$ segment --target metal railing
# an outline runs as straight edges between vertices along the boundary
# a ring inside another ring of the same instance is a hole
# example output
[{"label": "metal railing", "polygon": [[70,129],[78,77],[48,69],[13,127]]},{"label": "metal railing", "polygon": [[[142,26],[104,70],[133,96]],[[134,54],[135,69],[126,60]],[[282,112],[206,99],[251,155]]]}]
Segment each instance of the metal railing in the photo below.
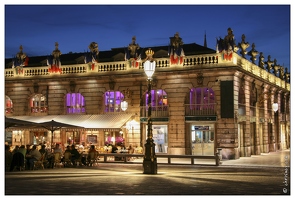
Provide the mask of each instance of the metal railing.
[{"label": "metal railing", "polygon": [[216,115],[216,103],[211,103],[213,104],[185,104],[185,115],[188,116],[198,116],[200,115],[205,116]]}]

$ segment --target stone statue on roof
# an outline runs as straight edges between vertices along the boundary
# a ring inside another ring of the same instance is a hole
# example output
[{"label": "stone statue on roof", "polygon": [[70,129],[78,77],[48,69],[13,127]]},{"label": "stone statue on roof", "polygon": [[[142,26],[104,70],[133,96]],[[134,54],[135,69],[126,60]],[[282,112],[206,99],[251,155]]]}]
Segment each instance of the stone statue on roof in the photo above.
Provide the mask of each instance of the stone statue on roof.
[{"label": "stone statue on roof", "polygon": [[23,72],[23,67],[28,65],[28,63],[29,59],[25,53],[23,53],[23,47],[21,44],[19,48],[20,50],[16,55],[16,56],[13,60],[12,68],[16,68],[16,74],[22,74]]},{"label": "stone statue on roof", "polygon": [[98,45],[96,42],[91,42],[88,47],[90,51],[90,52],[85,53],[84,58],[84,62],[87,63],[88,63],[89,69],[93,71],[95,68],[95,64],[98,63],[98,56],[99,52]]},{"label": "stone statue on roof", "polygon": [[181,37],[180,37],[178,32],[177,31],[174,35],[174,37],[170,37],[170,43],[168,49],[168,54],[170,57],[170,65],[183,65],[183,59],[185,55],[184,56],[183,44],[184,44]]},{"label": "stone statue on roof", "polygon": [[62,53],[61,52],[58,48],[59,45],[58,42],[55,42],[55,50],[53,50],[52,54],[47,59],[47,65],[49,66],[48,71],[50,73],[61,73],[61,64],[60,57]]},{"label": "stone statue on roof", "polygon": [[253,64],[255,64],[256,58],[256,57],[259,53],[257,50],[256,52],[255,45],[253,42],[251,51],[248,52],[248,55],[252,57],[250,58]]},{"label": "stone statue on roof", "polygon": [[238,43],[239,48],[241,48],[241,51],[240,52],[243,58],[245,58],[245,56],[247,53],[246,49],[250,46],[248,42],[245,42],[245,35],[243,34],[241,38],[242,38],[242,42],[240,43]]},{"label": "stone statue on roof", "polygon": [[263,69],[264,69],[264,64],[265,66],[264,59],[263,52],[260,52],[259,61],[259,62],[258,66]]},{"label": "stone statue on roof", "polygon": [[136,36],[134,36],[132,37],[132,41],[129,45],[125,50],[125,60],[128,61],[130,67],[134,68],[138,68],[141,61],[141,53],[140,49],[141,49],[138,43],[136,43]]},{"label": "stone statue on roof", "polygon": [[129,44],[128,49],[130,52],[130,57],[132,58],[136,58],[138,55],[137,49],[138,51],[140,48],[139,44],[136,44],[136,38],[134,35],[132,38],[132,42]]},{"label": "stone statue on roof", "polygon": [[270,72],[273,68],[273,66],[272,66],[274,63],[274,61],[271,61],[271,57],[269,54],[268,59],[265,63],[267,65],[266,68],[269,73],[270,73]]}]

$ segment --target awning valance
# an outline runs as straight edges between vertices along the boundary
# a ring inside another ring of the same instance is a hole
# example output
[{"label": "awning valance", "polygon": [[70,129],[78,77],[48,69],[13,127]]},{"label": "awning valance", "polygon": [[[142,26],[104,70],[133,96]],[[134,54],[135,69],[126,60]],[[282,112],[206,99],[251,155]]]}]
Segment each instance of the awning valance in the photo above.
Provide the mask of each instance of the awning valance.
[{"label": "awning valance", "polygon": [[29,121],[32,122],[41,123],[46,121],[53,120],[60,122],[84,127],[83,129],[121,129],[126,123],[126,122],[130,120],[133,115],[133,114],[120,113],[118,114],[114,114],[92,115],[57,115],[35,116],[13,116],[12,118]]}]

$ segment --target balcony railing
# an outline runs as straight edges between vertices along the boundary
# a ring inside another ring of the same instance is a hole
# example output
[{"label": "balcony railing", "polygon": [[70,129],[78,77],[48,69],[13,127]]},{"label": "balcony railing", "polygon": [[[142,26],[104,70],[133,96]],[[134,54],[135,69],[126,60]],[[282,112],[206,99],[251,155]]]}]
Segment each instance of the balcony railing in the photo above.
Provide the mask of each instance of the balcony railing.
[{"label": "balcony railing", "polygon": [[188,116],[209,116],[216,115],[216,104],[214,103],[210,104],[185,104],[185,115]]},{"label": "balcony railing", "polygon": [[[169,117],[169,106],[167,105],[165,106],[153,106],[152,108],[151,117],[154,118],[158,118]],[[140,110],[141,117],[148,117],[148,107],[146,106],[142,106]]]}]

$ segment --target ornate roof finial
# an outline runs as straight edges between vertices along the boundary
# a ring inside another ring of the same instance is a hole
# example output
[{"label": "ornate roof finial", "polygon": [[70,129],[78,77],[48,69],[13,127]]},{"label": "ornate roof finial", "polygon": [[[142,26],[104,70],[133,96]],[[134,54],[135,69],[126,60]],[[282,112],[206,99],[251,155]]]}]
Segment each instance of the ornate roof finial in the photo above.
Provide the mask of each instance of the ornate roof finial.
[{"label": "ornate roof finial", "polygon": [[153,60],[153,56],[154,52],[153,49],[152,51],[150,47],[149,49],[145,51],[147,58],[145,59],[152,61]]},{"label": "ornate roof finial", "polygon": [[247,53],[246,49],[250,46],[248,42],[245,42],[245,35],[243,34],[241,38],[242,38],[242,42],[240,43],[238,43],[238,45],[241,49],[240,54],[241,52],[242,57],[245,58],[245,56]]},{"label": "ornate roof finial", "polygon": [[268,60],[264,63],[268,66],[266,68],[269,73],[270,73],[270,72],[273,68],[273,66],[272,66],[274,63],[274,61],[271,61],[271,57],[272,56],[268,55]]},{"label": "ornate roof finial", "polygon": [[248,53],[249,56],[250,54],[251,58],[250,58],[253,64],[255,64],[256,59],[256,55],[257,56],[259,52],[255,50],[255,45],[253,42],[252,46],[252,50],[249,52]]}]

